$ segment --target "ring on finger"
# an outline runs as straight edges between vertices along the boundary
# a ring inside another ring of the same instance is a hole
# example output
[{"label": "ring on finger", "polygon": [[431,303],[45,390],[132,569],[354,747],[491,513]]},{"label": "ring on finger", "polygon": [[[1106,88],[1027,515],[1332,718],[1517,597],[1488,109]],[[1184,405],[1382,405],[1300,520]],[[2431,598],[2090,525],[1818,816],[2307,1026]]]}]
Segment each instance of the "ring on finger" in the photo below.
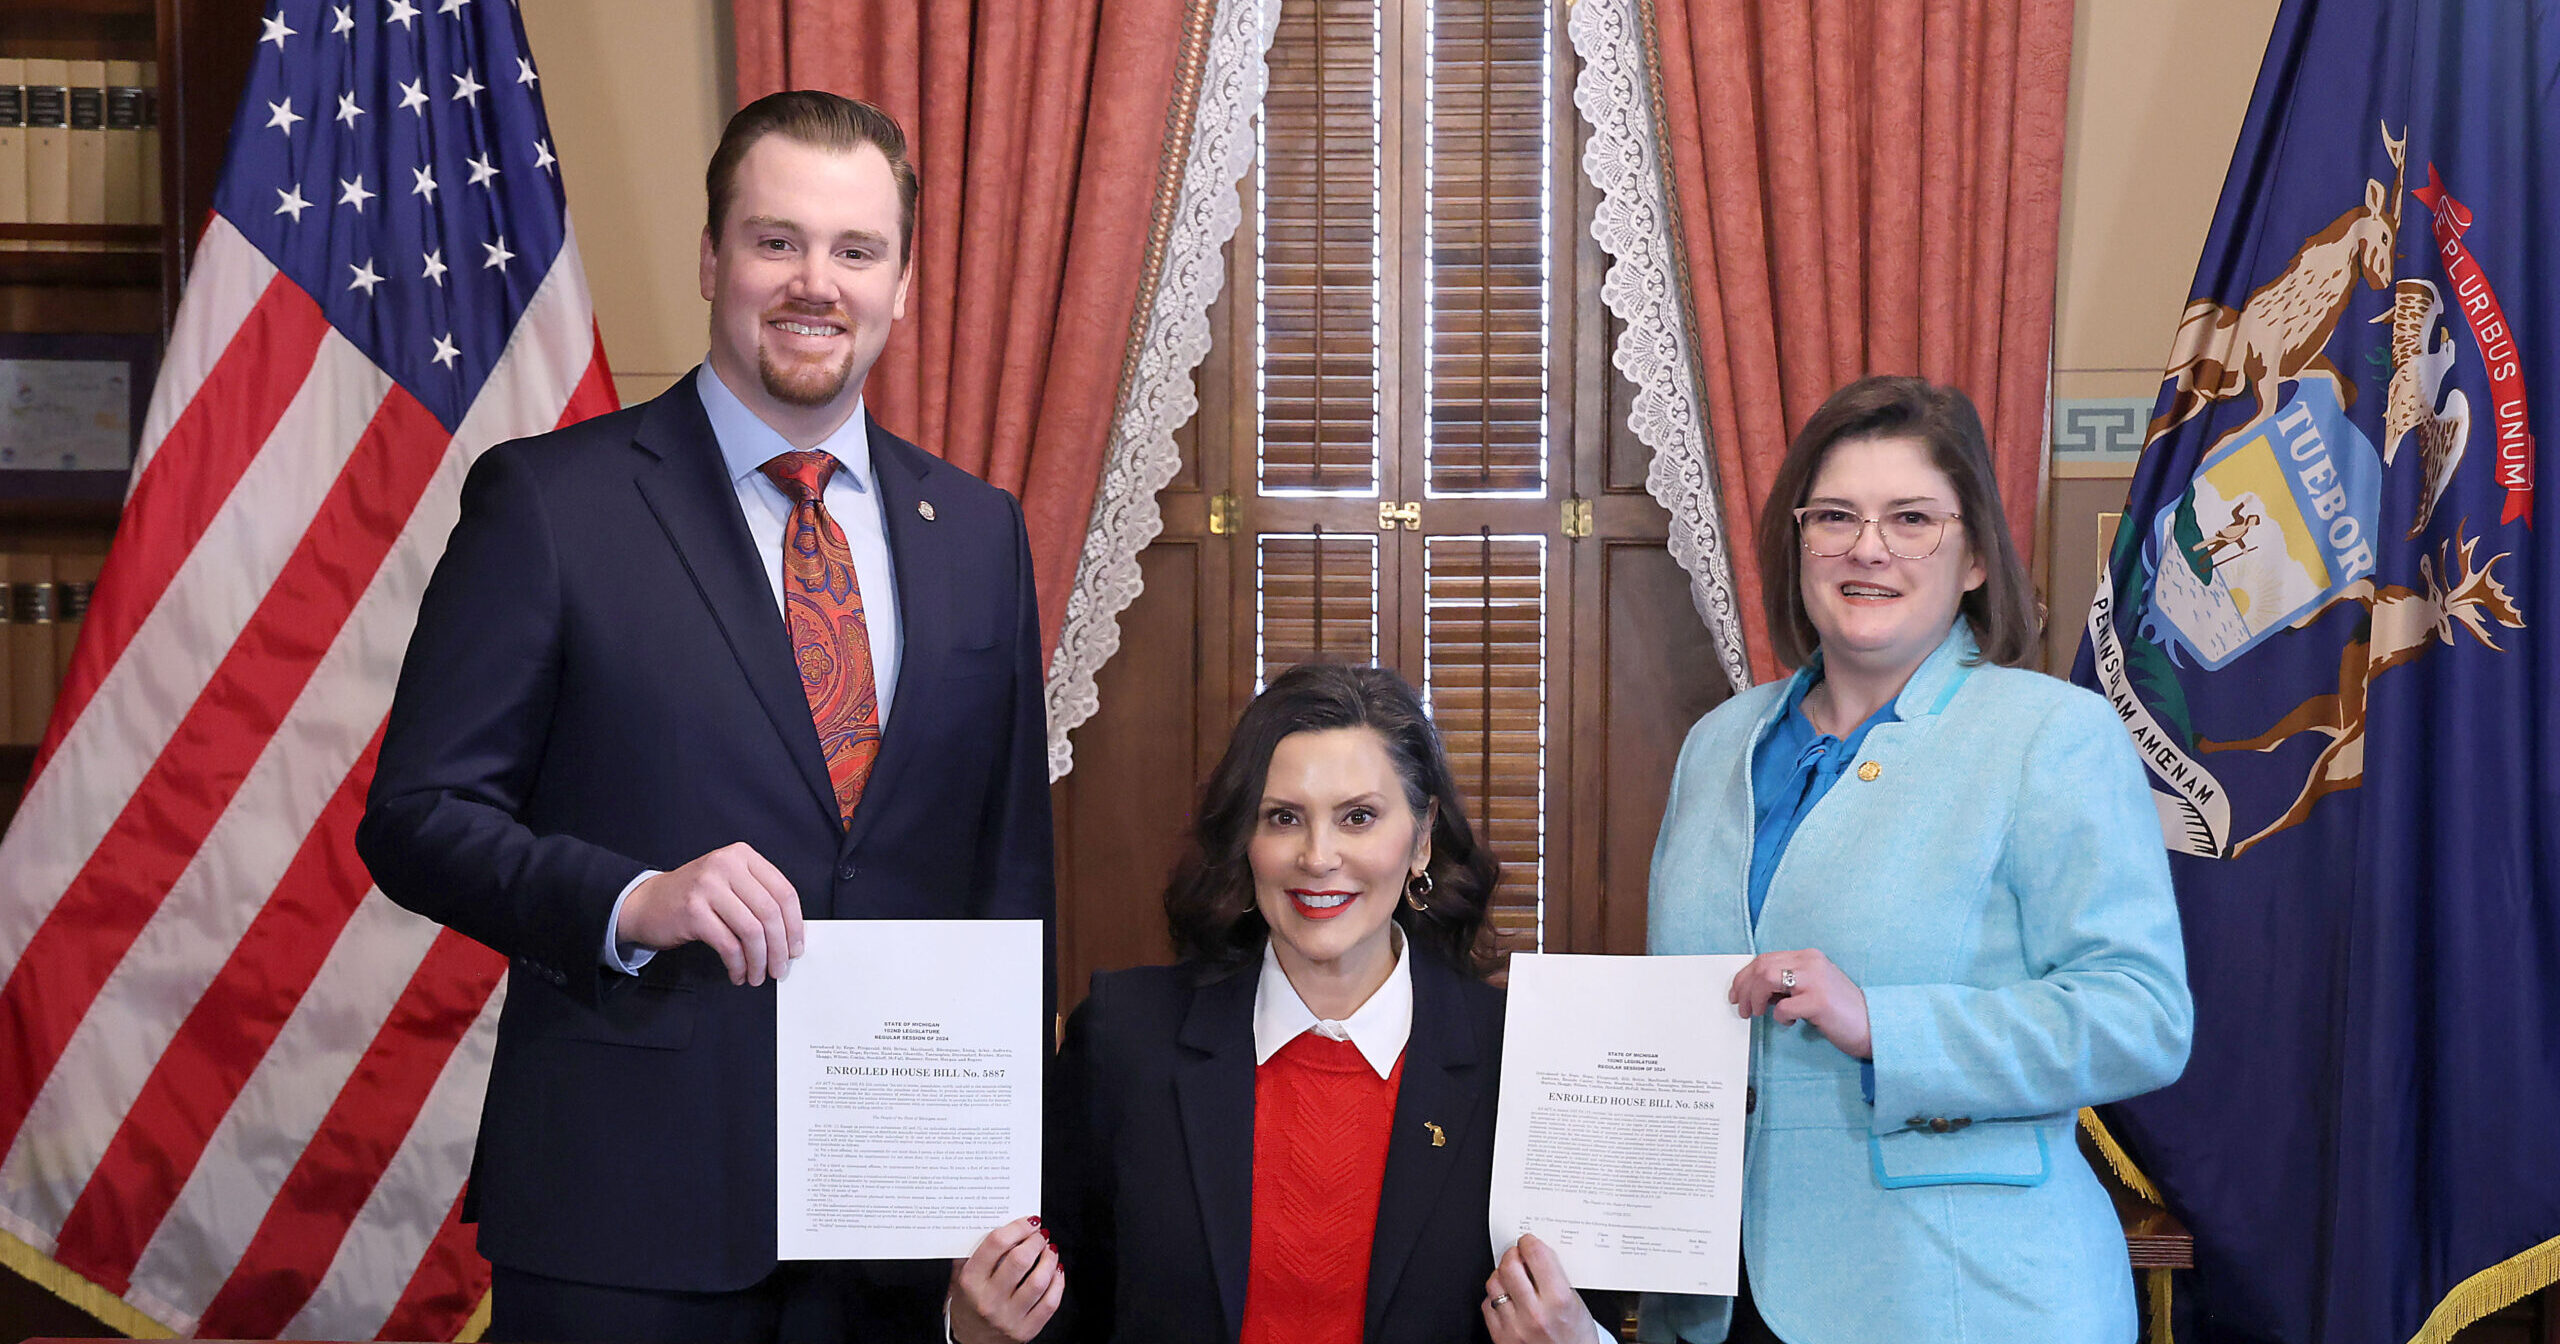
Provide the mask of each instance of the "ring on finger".
[{"label": "ring on finger", "polygon": [[1779,982],[1782,989],[1791,994],[1797,987],[1798,982],[1795,970],[1791,969],[1782,969],[1779,976]]},{"label": "ring on finger", "polygon": [[1502,1293],[1492,1297],[1489,1304],[1492,1308],[1498,1310],[1512,1300],[1510,1294]]}]

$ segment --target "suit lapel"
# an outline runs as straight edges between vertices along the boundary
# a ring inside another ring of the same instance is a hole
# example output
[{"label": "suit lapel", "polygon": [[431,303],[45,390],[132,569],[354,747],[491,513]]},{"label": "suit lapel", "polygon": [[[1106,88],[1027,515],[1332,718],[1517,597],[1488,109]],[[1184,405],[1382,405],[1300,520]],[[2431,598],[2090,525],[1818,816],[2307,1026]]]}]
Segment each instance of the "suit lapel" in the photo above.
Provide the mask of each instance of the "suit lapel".
[{"label": "suit lapel", "polygon": [[709,608],[754,695],[773,724],[786,753],[827,819],[836,818],[834,791],[818,746],[813,719],[773,597],[691,376],[647,407],[634,442],[660,460],[657,468],[637,473],[637,486]]},{"label": "suit lapel", "polygon": [[[1406,955],[1412,960],[1413,1022],[1404,1059],[1373,1241],[1364,1338],[1375,1341],[1400,1278],[1449,1177],[1480,1126],[1493,1123],[1488,1099],[1494,1074],[1460,996],[1457,974],[1408,945]],[[1447,1138],[1444,1146],[1433,1146],[1433,1125]]]},{"label": "suit lapel", "polygon": [[1176,1092],[1192,1177],[1225,1318],[1225,1340],[1239,1339],[1248,1278],[1251,1226],[1255,1062],[1251,1020],[1256,979],[1249,968],[1197,989],[1177,1039],[1184,1053],[1177,1069]]},{"label": "suit lapel", "polygon": [[[939,679],[949,635],[952,600],[950,549],[944,539],[952,523],[928,517],[918,506],[931,503],[923,494],[923,480],[933,458],[868,420],[874,482],[878,489],[897,590],[900,651],[898,679],[891,689],[891,711],[864,795],[895,796],[896,780],[934,726],[926,698]],[[858,846],[881,810],[857,807],[847,837],[848,847]]]}]

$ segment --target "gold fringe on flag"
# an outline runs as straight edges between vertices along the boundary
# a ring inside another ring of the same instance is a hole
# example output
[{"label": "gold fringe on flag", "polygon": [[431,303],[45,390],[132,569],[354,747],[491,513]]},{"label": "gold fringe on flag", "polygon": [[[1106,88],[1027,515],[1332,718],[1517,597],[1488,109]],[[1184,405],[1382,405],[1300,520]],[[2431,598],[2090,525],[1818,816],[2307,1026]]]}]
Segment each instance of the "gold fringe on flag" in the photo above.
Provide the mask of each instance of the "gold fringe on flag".
[{"label": "gold fringe on flag", "polygon": [[[2121,1182],[2133,1194],[2158,1208],[2166,1205],[2155,1185],[2147,1178],[2103,1124],[2092,1107],[2079,1110],[2079,1122]],[[2155,1268],[2144,1271],[2149,1301],[2149,1344],[2175,1344],[2172,1317],[2173,1291],[2172,1271],[2167,1268]]]},{"label": "gold fringe on flag", "polygon": [[2150,1310],[2150,1344],[2175,1344],[2172,1313],[2172,1270],[2164,1266],[2145,1270]]},{"label": "gold fringe on flag", "polygon": [[2165,1203],[2158,1191],[2108,1131],[2092,1108],[2082,1108],[2079,1113],[2080,1122],[2118,1177],[2133,1194],[2157,1207],[2166,1208]]},{"label": "gold fringe on flag", "polygon": [[[175,1337],[175,1332],[114,1294],[59,1263],[14,1235],[0,1230],[0,1265],[33,1283],[130,1339],[162,1339]],[[457,1344],[478,1344],[490,1322],[492,1297],[485,1291],[474,1311],[455,1338]]]},{"label": "gold fringe on flag", "polygon": [[2448,1344],[2461,1329],[2492,1313],[2560,1281],[2560,1237],[2556,1237],[2468,1277],[2446,1294],[2409,1344]]},{"label": "gold fringe on flag", "polygon": [[59,1263],[16,1236],[0,1230],[0,1264],[129,1338],[171,1338],[176,1333],[109,1291]]}]

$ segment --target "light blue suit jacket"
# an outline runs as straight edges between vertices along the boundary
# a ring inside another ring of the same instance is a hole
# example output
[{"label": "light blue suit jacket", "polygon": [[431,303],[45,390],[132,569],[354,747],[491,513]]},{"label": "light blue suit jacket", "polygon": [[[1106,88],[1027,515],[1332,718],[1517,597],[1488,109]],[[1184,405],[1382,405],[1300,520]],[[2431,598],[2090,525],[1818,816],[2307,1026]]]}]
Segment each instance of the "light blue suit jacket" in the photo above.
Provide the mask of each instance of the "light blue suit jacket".
[{"label": "light blue suit jacket", "polygon": [[[2158,818],[2128,736],[2101,697],[2042,674],[1982,664],[1961,617],[1894,702],[1901,721],[1875,727],[1854,766],[1803,820],[1773,877],[1755,936],[1745,897],[1754,837],[1751,752],[1784,703],[1789,682],[1772,682],[1741,693],[1694,725],[1679,760],[1651,872],[1649,950],[1662,955],[1818,948],[1864,990],[1872,1028],[1875,1102],[1862,1099],[1859,1064],[1807,1026],[1756,1021],[1742,1234],[1757,1308],[1789,1344],[2134,1341],[2137,1325],[2125,1245],[2109,1200],[2075,1145],[2076,1109],[2153,1090],[2177,1078],[2187,1057],[2194,1018]],[[1729,1299],[1675,1296],[1646,1303],[1648,1339],[1722,1340]]]}]

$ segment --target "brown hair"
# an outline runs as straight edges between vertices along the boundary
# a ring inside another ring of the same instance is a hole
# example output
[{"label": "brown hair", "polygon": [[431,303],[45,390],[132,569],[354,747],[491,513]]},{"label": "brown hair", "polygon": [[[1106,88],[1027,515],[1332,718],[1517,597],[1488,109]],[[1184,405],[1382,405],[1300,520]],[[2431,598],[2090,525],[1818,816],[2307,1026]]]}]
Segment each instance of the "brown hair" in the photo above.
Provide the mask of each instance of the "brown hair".
[{"label": "brown hair", "polygon": [[2036,657],[2038,625],[2031,585],[2002,511],[1984,430],[1975,407],[1962,391],[1913,376],[1867,376],[1837,390],[1820,406],[1789,445],[1757,523],[1756,540],[1765,616],[1775,656],[1788,667],[1805,666],[1820,641],[1802,600],[1800,542],[1793,510],[1803,504],[1813,479],[1833,445],[1853,440],[1906,437],[1923,442],[1933,464],[1954,486],[1966,542],[1985,571],[1985,582],[1962,596],[1959,610],[1969,622],[1982,659],[2004,666],[2026,666]]},{"label": "brown hair", "polygon": [[1419,912],[1400,899],[1393,914],[1411,942],[1470,975],[1483,976],[1492,964],[1484,940],[1488,904],[1499,878],[1499,862],[1473,835],[1438,733],[1410,686],[1391,669],[1311,662],[1294,667],[1274,679],[1240,716],[1221,760],[1202,787],[1188,848],[1168,882],[1163,901],[1177,954],[1211,973],[1241,968],[1259,956],[1270,931],[1255,903],[1248,848],[1256,827],[1270,760],[1280,741],[1295,733],[1364,726],[1378,733],[1415,814],[1431,817],[1431,850],[1425,870],[1433,882]]},{"label": "brown hair", "polygon": [[818,90],[791,90],[768,95],[741,108],[728,122],[706,170],[707,230],[716,241],[734,193],[738,167],[754,144],[768,135],[777,135],[821,149],[849,153],[866,146],[878,149],[888,161],[901,201],[900,259],[903,266],[910,257],[919,187],[902,128],[892,115],[869,103]]}]

